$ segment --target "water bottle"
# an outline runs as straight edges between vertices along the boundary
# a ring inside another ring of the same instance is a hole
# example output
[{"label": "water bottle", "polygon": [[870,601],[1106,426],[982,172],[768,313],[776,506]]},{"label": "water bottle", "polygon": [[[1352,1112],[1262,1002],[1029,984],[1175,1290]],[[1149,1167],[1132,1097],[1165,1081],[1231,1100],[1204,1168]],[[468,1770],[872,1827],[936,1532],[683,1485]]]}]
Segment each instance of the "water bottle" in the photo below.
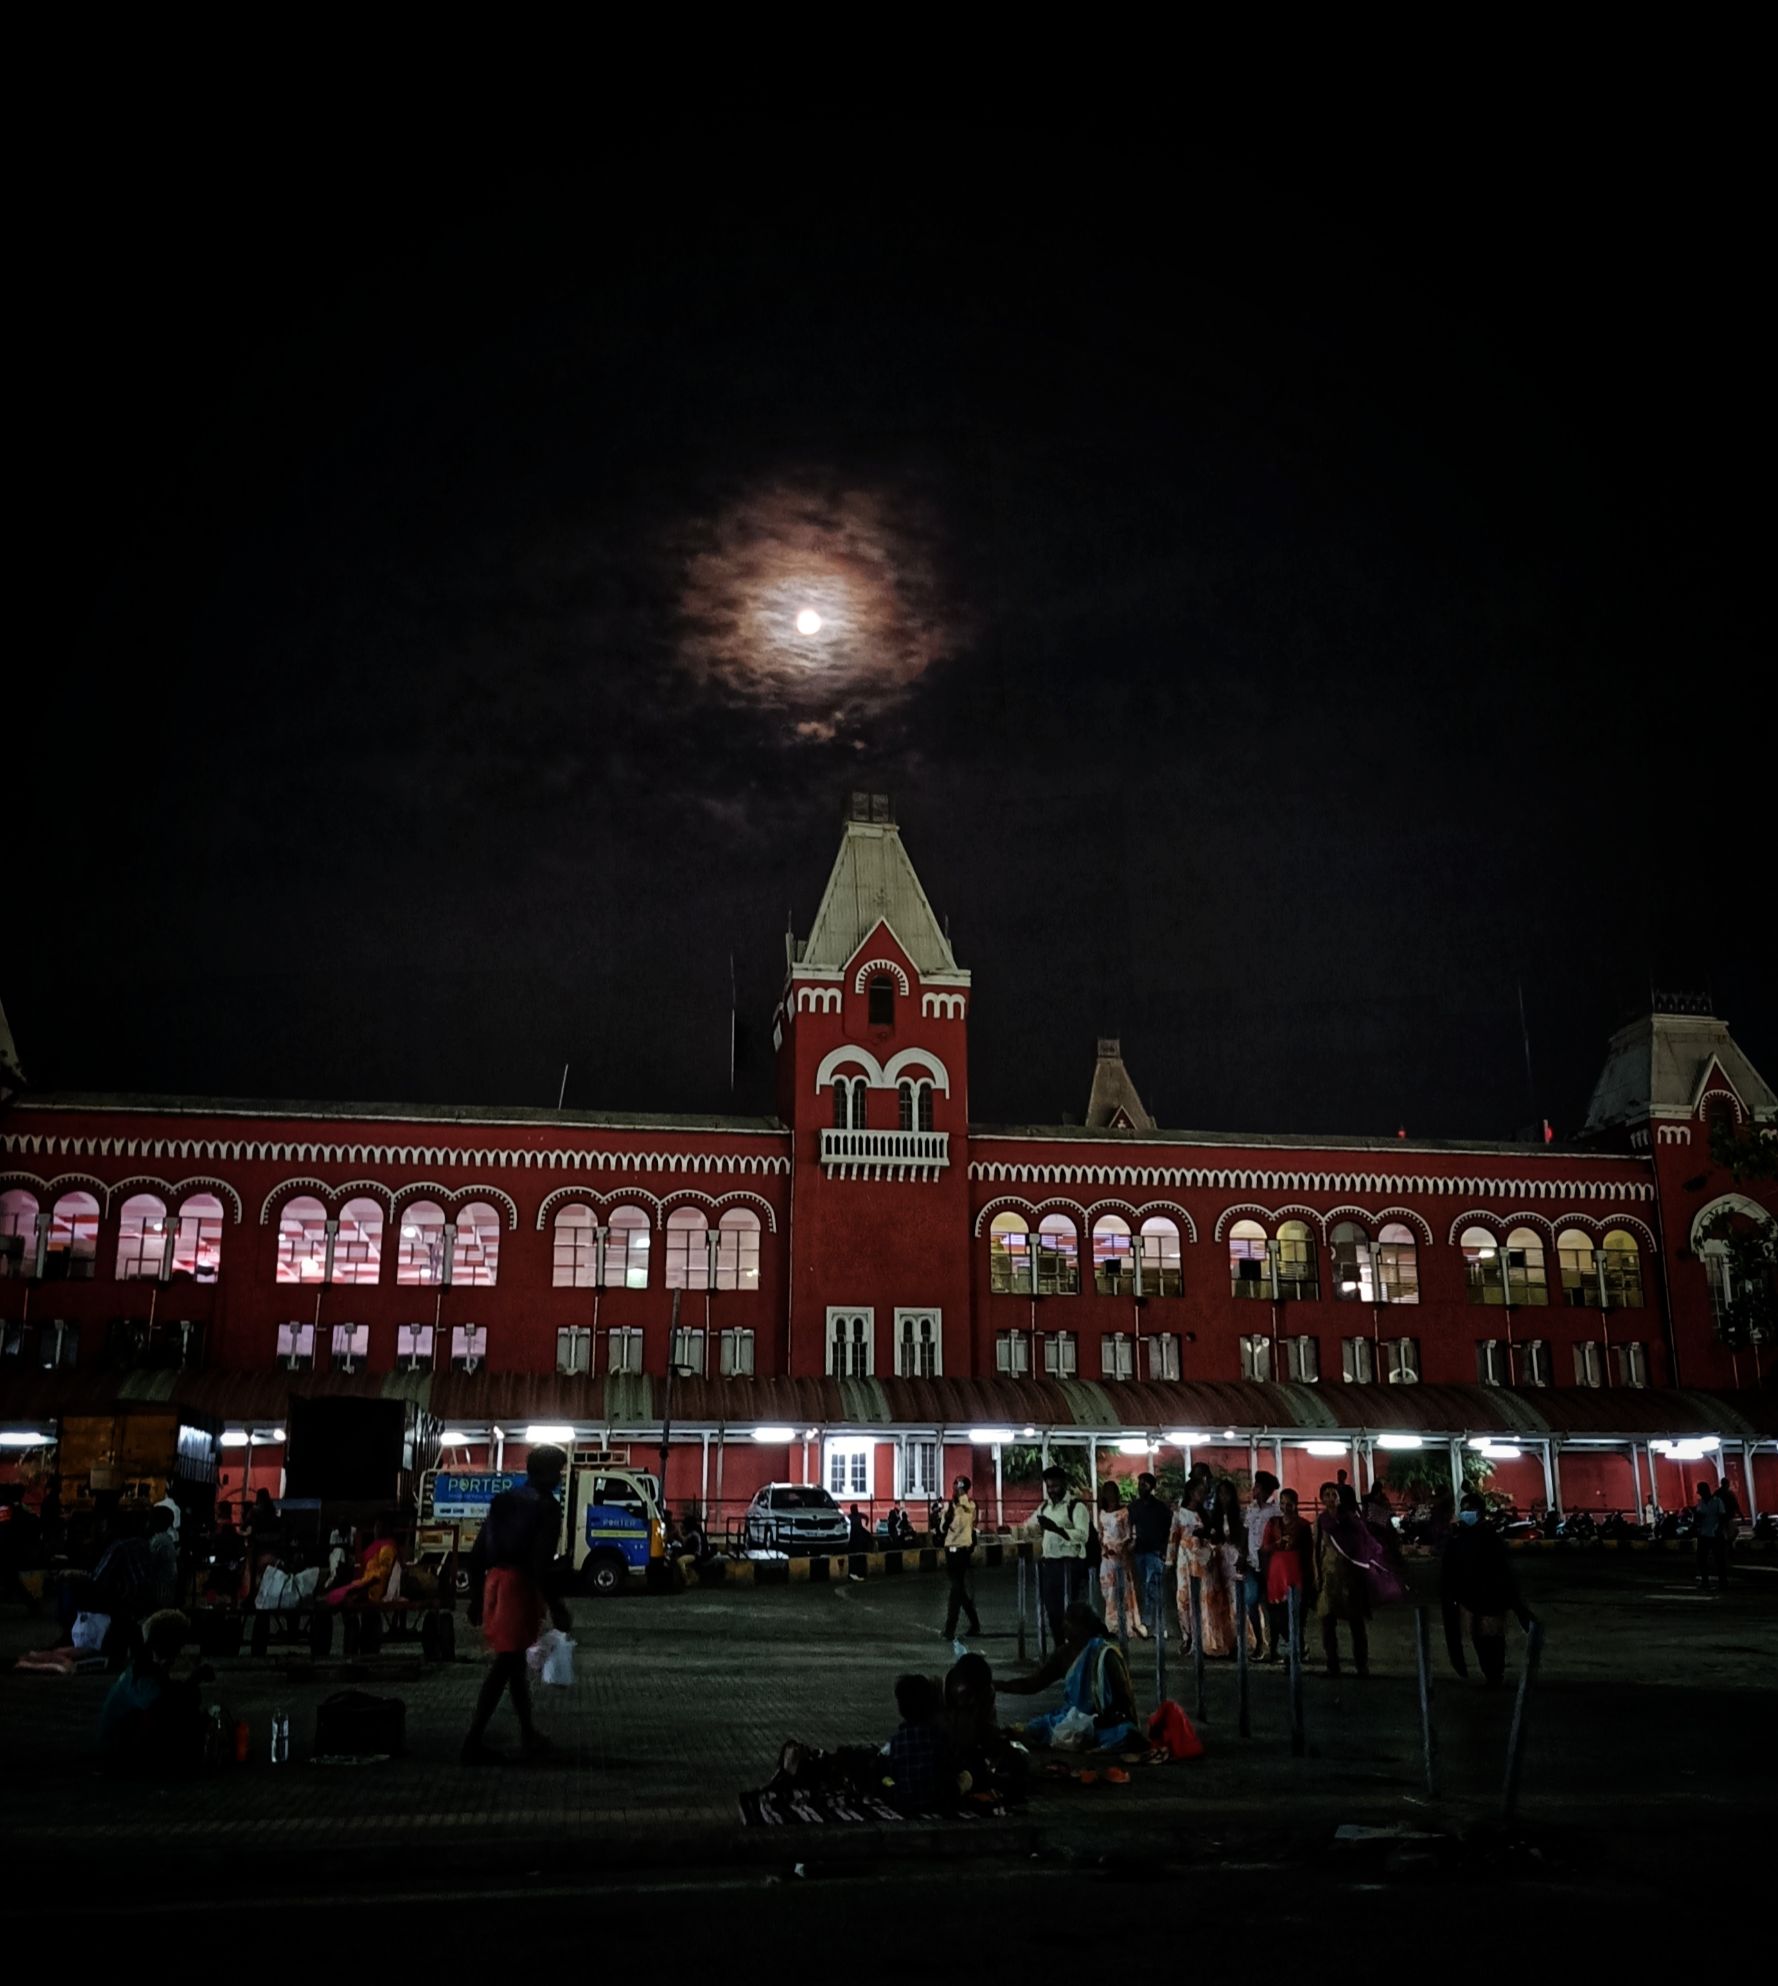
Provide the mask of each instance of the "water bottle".
[{"label": "water bottle", "polygon": [[287,1708],[280,1706],[274,1710],[271,1723],[271,1739],[270,1754],[272,1764],[276,1765],[288,1762],[289,1754],[289,1716]]},{"label": "water bottle", "polygon": [[205,1762],[212,1766],[220,1765],[224,1760],[226,1752],[226,1743],[222,1707],[218,1704],[211,1704],[208,1709],[207,1726],[205,1741]]}]

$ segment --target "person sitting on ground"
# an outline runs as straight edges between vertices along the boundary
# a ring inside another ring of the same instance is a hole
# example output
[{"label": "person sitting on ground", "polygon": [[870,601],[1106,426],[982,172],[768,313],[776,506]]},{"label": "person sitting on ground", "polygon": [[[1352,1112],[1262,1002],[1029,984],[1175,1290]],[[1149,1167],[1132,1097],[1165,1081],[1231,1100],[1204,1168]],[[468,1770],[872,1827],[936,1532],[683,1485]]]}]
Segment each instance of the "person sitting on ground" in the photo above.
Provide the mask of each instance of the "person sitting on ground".
[{"label": "person sitting on ground", "polygon": [[1028,1753],[999,1729],[994,1678],[986,1657],[973,1651],[958,1659],[946,1676],[944,1686],[945,1728],[960,1797],[973,1804],[984,1805],[1023,1800]]},{"label": "person sitting on ground", "polygon": [[196,1680],[174,1677],[174,1664],[191,1630],[186,1614],[160,1609],[145,1620],[125,1668],[107,1694],[99,1719],[98,1746],[105,1769],[112,1773],[163,1776],[195,1768],[202,1760],[203,1723]]},{"label": "person sitting on ground", "polygon": [[393,1520],[387,1516],[380,1516],[375,1521],[372,1538],[362,1550],[356,1577],[337,1586],[326,1595],[327,1603],[334,1606],[353,1604],[375,1606],[383,1600],[398,1560],[398,1552],[393,1535]]},{"label": "person sitting on ground", "polygon": [[1085,1749],[1118,1750],[1136,1738],[1135,1695],[1128,1664],[1117,1642],[1109,1636],[1103,1620],[1083,1603],[1075,1603],[1063,1613],[1063,1634],[1040,1667],[1027,1677],[1003,1680],[998,1687],[1005,1694],[1036,1694],[1061,1681],[1065,1700],[1057,1710],[1040,1714],[1026,1723],[1023,1734],[1029,1742],[1048,1745],[1070,1712],[1082,1712],[1092,1720],[1093,1734]]},{"label": "person sitting on ground", "polygon": [[678,1555],[689,1559],[695,1564],[702,1564],[709,1553],[705,1522],[698,1507],[693,1505],[687,1507],[681,1522]]},{"label": "person sitting on ground", "polygon": [[955,1778],[945,1726],[943,1692],[933,1678],[909,1673],[898,1678],[893,1689],[902,1720],[884,1748],[887,1763],[885,1793],[896,1809],[907,1814],[943,1811],[955,1802]]}]

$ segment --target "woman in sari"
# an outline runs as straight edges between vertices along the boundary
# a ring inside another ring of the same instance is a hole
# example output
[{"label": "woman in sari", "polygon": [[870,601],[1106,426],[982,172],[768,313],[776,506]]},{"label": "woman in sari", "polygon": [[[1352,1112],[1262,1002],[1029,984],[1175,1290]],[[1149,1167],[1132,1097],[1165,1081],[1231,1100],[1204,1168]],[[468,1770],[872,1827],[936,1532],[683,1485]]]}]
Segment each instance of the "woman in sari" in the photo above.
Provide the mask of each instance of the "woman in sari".
[{"label": "woman in sari", "polygon": [[1278,1512],[1266,1525],[1261,1550],[1264,1595],[1270,1616],[1273,1650],[1289,1647],[1290,1594],[1297,1593],[1297,1610],[1295,1654],[1301,1660],[1307,1610],[1315,1590],[1315,1540],[1309,1524],[1300,1516],[1297,1492],[1287,1488],[1279,1493]]},{"label": "woman in sari", "polygon": [[1142,1623],[1134,1572],[1131,1520],[1118,1485],[1108,1480],[1100,1485],[1097,1518],[1100,1541],[1099,1577],[1104,1621],[1110,1633],[1116,1636],[1128,1631],[1146,1639],[1149,1631]]},{"label": "woman in sari", "polygon": [[1211,1510],[1191,1545],[1192,1564],[1200,1582],[1200,1606],[1203,1628],[1203,1653],[1208,1658],[1225,1658],[1235,1655],[1240,1582],[1239,1564],[1246,1548],[1246,1531],[1234,1480],[1225,1477],[1217,1484]]},{"label": "woman in sari", "polygon": [[383,1599],[398,1555],[391,1521],[385,1517],[376,1520],[373,1537],[362,1550],[357,1577],[336,1587],[326,1595],[328,1604],[338,1606],[354,1603],[374,1605]]},{"label": "woman in sari", "polygon": [[1354,1668],[1361,1678],[1368,1675],[1368,1638],[1366,1624],[1370,1611],[1370,1592],[1367,1568],[1381,1548],[1360,1514],[1351,1485],[1328,1482],[1319,1487],[1320,1510],[1316,1526],[1316,1567],[1319,1590],[1318,1606],[1327,1676],[1338,1677],[1341,1672],[1337,1625],[1343,1620],[1350,1630]]},{"label": "woman in sari", "polygon": [[1176,1568],[1176,1603],[1182,1646],[1189,1650],[1193,1640],[1191,1597],[1191,1580],[1195,1575],[1192,1547],[1202,1522],[1196,1506],[1186,1497],[1174,1509],[1165,1558],[1165,1566]]}]

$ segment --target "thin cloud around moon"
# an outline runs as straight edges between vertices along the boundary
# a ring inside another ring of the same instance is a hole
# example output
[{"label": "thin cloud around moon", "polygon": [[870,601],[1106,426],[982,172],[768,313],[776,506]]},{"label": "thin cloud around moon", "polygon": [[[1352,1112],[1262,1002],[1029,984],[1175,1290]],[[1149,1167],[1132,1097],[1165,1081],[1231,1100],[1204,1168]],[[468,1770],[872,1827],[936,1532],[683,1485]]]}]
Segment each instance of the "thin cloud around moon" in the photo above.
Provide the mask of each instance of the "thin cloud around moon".
[{"label": "thin cloud around moon", "polygon": [[789,738],[815,744],[846,738],[901,705],[933,664],[966,644],[970,630],[942,578],[937,523],[922,500],[884,488],[850,488],[828,493],[780,481],[740,494],[680,530],[674,549],[680,575],[677,656],[683,670],[733,705],[782,710]]}]

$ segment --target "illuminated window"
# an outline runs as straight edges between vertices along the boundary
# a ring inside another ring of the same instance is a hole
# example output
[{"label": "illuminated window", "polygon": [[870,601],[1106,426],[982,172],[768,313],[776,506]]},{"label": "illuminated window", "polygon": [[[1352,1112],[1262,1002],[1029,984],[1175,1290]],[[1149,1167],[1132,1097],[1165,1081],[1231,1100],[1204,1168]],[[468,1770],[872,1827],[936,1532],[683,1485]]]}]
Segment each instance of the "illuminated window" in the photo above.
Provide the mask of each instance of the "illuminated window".
[{"label": "illuminated window", "polygon": [[1643,1281],[1639,1248],[1633,1235],[1620,1230],[1613,1230],[1605,1235],[1600,1260],[1608,1305],[1615,1308],[1641,1308],[1644,1303]]},{"label": "illuminated window", "polygon": [[754,1355],[754,1331],[746,1328],[725,1328],[720,1333],[720,1371],[723,1377],[753,1376],[755,1370]]},{"label": "illuminated window", "polygon": [[1028,1376],[1030,1372],[1030,1338],[1028,1333],[1015,1331],[1001,1331],[996,1334],[996,1369],[999,1373],[1014,1376]]},{"label": "illuminated window", "polygon": [[1519,1227],[1507,1236],[1506,1261],[1510,1300],[1514,1305],[1545,1305],[1549,1301],[1543,1243],[1534,1231]]},{"label": "illuminated window", "polygon": [[177,1279],[189,1279],[201,1284],[214,1284],[219,1277],[224,1210],[221,1201],[212,1194],[194,1194],[184,1199],[177,1211],[172,1259],[172,1274]]},{"label": "illuminated window", "polygon": [[1129,1334],[1113,1333],[1101,1337],[1101,1373],[1104,1378],[1124,1380],[1133,1378],[1135,1373],[1134,1341]]},{"label": "illuminated window", "polygon": [[1141,1293],[1148,1296],[1178,1296],[1182,1290],[1181,1244],[1179,1229],[1173,1220],[1164,1216],[1153,1216],[1142,1220],[1139,1239]]},{"label": "illuminated window", "polygon": [[[432,1201],[414,1200],[403,1206],[399,1212],[398,1285],[432,1287],[441,1286],[445,1283],[446,1225],[443,1209]],[[347,1280],[336,1273],[336,1280]],[[336,1272],[338,1263],[338,1252],[336,1247]]]},{"label": "illuminated window", "polygon": [[707,1244],[708,1220],[701,1208],[681,1207],[673,1210],[667,1217],[665,1240],[665,1288],[706,1290],[709,1280],[709,1261]]},{"label": "illuminated window", "polygon": [[1181,1373],[1179,1336],[1173,1333],[1159,1333],[1145,1339],[1148,1365],[1147,1377],[1153,1380],[1180,1380]]},{"label": "illuminated window", "polygon": [[1377,1277],[1382,1301],[1389,1303],[1417,1303],[1419,1299],[1417,1264],[1417,1243],[1412,1230],[1400,1223],[1388,1223],[1381,1228],[1376,1248]]},{"label": "illuminated window", "polygon": [[552,1265],[552,1287],[590,1288],[595,1286],[597,1275],[597,1220],[591,1208],[582,1203],[563,1204],[556,1213],[553,1230]]},{"label": "illuminated window", "polygon": [[1132,1294],[1134,1289],[1134,1263],[1132,1231],[1127,1221],[1115,1214],[1101,1215],[1094,1223],[1092,1237],[1094,1287],[1098,1294],[1116,1296]]},{"label": "illuminated window", "polygon": [[118,1242],[115,1269],[116,1280],[161,1280],[164,1276],[170,1231],[165,1204],[153,1194],[136,1194],[125,1200],[120,1211]]},{"label": "illuminated window", "polygon": [[357,1285],[375,1285],[379,1280],[385,1216],[382,1208],[375,1200],[360,1198],[348,1202],[341,1208],[332,1259],[332,1280],[334,1284]]},{"label": "illuminated window", "polygon": [[276,1335],[277,1358],[280,1364],[292,1370],[312,1370],[314,1365],[316,1329],[312,1323],[284,1323],[277,1326]]},{"label": "illuminated window", "polygon": [[874,1442],[868,1438],[831,1438],[826,1444],[826,1487],[834,1498],[869,1497],[872,1493]]},{"label": "illuminated window", "polygon": [[457,1211],[456,1234],[449,1265],[449,1281],[452,1286],[492,1287],[496,1283],[500,1250],[501,1216],[493,1206],[484,1202],[470,1202]]},{"label": "illuminated window", "polygon": [[1307,1224],[1299,1220],[1289,1220],[1279,1226],[1276,1243],[1278,1284],[1280,1297],[1297,1300],[1316,1300],[1320,1294],[1314,1242]]},{"label": "illuminated window", "polygon": [[845,1378],[870,1377],[874,1368],[874,1311],[830,1308],[827,1313],[827,1370],[830,1376]]},{"label": "illuminated window", "polygon": [[37,1248],[40,1213],[39,1203],[31,1193],[22,1189],[12,1189],[0,1194],[0,1278],[33,1276],[36,1272]]},{"label": "illuminated window", "polygon": [[605,1287],[639,1290],[648,1286],[651,1228],[649,1216],[643,1209],[630,1205],[618,1205],[611,1210],[605,1245]]},{"label": "illuminated window", "polygon": [[1599,1307],[1600,1289],[1593,1242],[1583,1231],[1570,1229],[1558,1233],[1556,1241],[1559,1281],[1564,1305],[1568,1307]]},{"label": "illuminated window", "polygon": [[1399,1223],[1384,1224],[1374,1244],[1360,1224],[1343,1220],[1331,1230],[1330,1246],[1334,1267],[1334,1292],[1337,1300],[1371,1303],[1418,1303],[1417,1244],[1411,1230]]},{"label": "illuminated window", "polygon": [[328,1243],[326,1210],[319,1200],[300,1195],[285,1201],[280,1211],[276,1281],[282,1284],[320,1284],[326,1280]]},{"label": "illuminated window", "polygon": [[1330,1235],[1330,1245],[1333,1261],[1334,1293],[1337,1300],[1365,1302],[1377,1301],[1376,1284],[1368,1236],[1363,1228],[1348,1220],[1334,1225]]},{"label": "illuminated window", "polygon": [[1078,1348],[1077,1333],[1058,1331],[1046,1335],[1043,1339],[1045,1372],[1047,1376],[1057,1378],[1073,1378],[1078,1372]]},{"label": "illuminated window", "polygon": [[429,1324],[406,1324],[397,1327],[396,1342],[397,1369],[412,1371],[430,1371],[433,1365],[436,1334],[435,1327]]},{"label": "illuminated window", "polygon": [[990,1229],[991,1290],[996,1293],[1029,1293],[1032,1289],[1032,1255],[1029,1228],[1026,1220],[1017,1212],[1007,1211],[994,1215]]},{"label": "illuminated window", "polygon": [[44,1278],[58,1280],[91,1280],[95,1273],[100,1210],[97,1199],[86,1191],[73,1191],[63,1194],[52,1208],[44,1264]]},{"label": "illuminated window", "polygon": [[1268,1242],[1264,1229],[1250,1218],[1236,1221],[1229,1231],[1229,1263],[1232,1294],[1237,1297],[1260,1299],[1272,1296]]},{"label": "illuminated window", "polygon": [[474,1372],[485,1363],[487,1355],[488,1331],[486,1325],[462,1324],[451,1327],[451,1369],[460,1372]]},{"label": "illuminated window", "polygon": [[746,1208],[732,1208],[723,1212],[718,1222],[717,1289],[757,1290],[759,1283],[760,1221],[756,1213]]},{"label": "illuminated window", "polygon": [[1079,1237],[1076,1228],[1066,1216],[1051,1213],[1040,1220],[1036,1243],[1037,1289],[1039,1294],[1074,1295],[1079,1293]]},{"label": "illuminated window", "polygon": [[870,981],[868,987],[868,1017],[870,1025],[886,1027],[894,1025],[895,983],[887,975],[876,975]]},{"label": "illuminated window", "polygon": [[341,1371],[355,1371],[369,1361],[370,1333],[368,1324],[334,1324],[331,1335],[331,1364]]},{"label": "illuminated window", "polygon": [[1463,1230],[1460,1242],[1468,1299],[1472,1304],[1503,1305],[1505,1298],[1499,1240],[1490,1230],[1474,1226]]},{"label": "illuminated window", "polygon": [[1543,1243],[1535,1232],[1527,1228],[1514,1229],[1503,1244],[1487,1229],[1473,1227],[1463,1230],[1461,1244],[1469,1302],[1490,1305],[1544,1305],[1549,1300]]}]

